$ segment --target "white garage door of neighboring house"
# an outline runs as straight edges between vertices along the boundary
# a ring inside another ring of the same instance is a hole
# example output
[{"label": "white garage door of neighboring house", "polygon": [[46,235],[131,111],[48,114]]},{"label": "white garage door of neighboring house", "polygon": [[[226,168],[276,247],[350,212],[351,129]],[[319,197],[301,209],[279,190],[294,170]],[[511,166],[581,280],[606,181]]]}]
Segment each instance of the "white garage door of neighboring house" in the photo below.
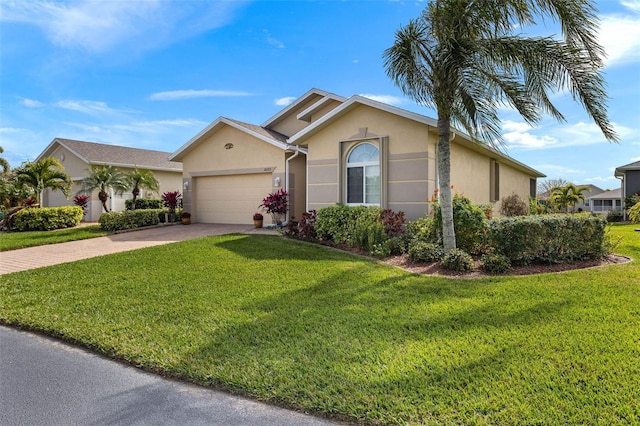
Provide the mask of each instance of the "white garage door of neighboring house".
[{"label": "white garage door of neighboring house", "polygon": [[[251,224],[253,213],[261,211],[259,206],[264,198],[272,191],[271,180],[271,173],[261,173],[259,174],[250,174],[200,177],[196,178],[195,203],[195,222],[207,223]],[[265,214],[265,222],[269,221]]]}]

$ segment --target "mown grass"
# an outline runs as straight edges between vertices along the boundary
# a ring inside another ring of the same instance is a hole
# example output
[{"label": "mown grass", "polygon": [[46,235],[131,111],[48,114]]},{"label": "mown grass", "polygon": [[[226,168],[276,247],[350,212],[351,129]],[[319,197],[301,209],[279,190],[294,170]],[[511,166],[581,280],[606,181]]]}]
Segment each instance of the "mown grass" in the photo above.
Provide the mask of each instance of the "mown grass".
[{"label": "mown grass", "polygon": [[[640,266],[638,262],[570,272],[522,277],[500,277],[472,280],[417,276],[359,257],[318,246],[274,237],[229,235],[189,241],[24,272],[0,276],[0,321],[49,332],[148,369],[237,392],[280,405],[367,424],[640,424]],[[611,228],[623,240],[616,252],[638,259],[640,255],[640,235],[631,224]]]},{"label": "mown grass", "polygon": [[98,237],[107,235],[107,232],[101,230],[99,225],[89,225],[51,231],[12,232],[4,232],[0,233],[0,251],[6,251],[29,247],[86,239]]}]

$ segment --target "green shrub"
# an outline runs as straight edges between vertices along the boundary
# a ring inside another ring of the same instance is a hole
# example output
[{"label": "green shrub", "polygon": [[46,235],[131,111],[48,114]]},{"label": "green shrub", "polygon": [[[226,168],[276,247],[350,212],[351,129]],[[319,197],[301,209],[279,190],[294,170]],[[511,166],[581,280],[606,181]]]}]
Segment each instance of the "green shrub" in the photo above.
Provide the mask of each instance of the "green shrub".
[{"label": "green shrub", "polygon": [[315,220],[315,233],[318,239],[332,241],[337,244],[342,244],[363,249],[369,252],[373,252],[375,246],[377,252],[382,253],[390,250],[392,254],[395,250],[393,243],[387,249],[380,246],[389,239],[395,237],[403,238],[406,233],[404,225],[404,213],[400,212],[396,213],[391,210],[385,210],[375,206],[353,206],[335,205],[318,210]]},{"label": "green shrub", "polygon": [[[137,197],[135,205],[135,210],[152,209],[162,209],[162,199],[138,198]],[[128,199],[125,202],[125,206],[127,210],[132,210],[132,200]]]},{"label": "green shrub", "polygon": [[[484,249],[485,241],[485,235],[487,227],[487,216],[484,211],[480,206],[472,204],[470,199],[461,195],[455,194],[452,201],[453,207],[454,224],[456,237],[456,247],[470,253],[479,253]],[[437,202],[434,202],[434,231],[438,237],[438,241],[441,241],[442,235],[442,218],[440,206]]]},{"label": "green shrub", "polygon": [[601,216],[566,215],[549,215],[518,217],[496,219],[489,222],[488,237],[489,244],[499,253],[506,255],[512,264],[523,265],[534,263],[564,263],[580,260],[597,259],[609,254],[609,243],[606,236],[606,222]]},{"label": "green shrub", "polygon": [[333,241],[337,244],[346,244],[351,240],[350,231],[351,233],[350,225],[352,222],[352,211],[348,206],[342,205],[337,205],[319,209],[317,213],[315,229],[317,237],[321,240]]},{"label": "green shrub", "polygon": [[436,243],[438,240],[438,233],[435,228],[435,222],[434,218],[430,217],[424,217],[411,222],[407,225],[407,233],[410,239],[413,240]]},{"label": "green shrub", "polygon": [[19,211],[13,218],[13,229],[20,231],[44,231],[67,228],[77,226],[82,219],[84,213],[82,207],[76,206],[65,206],[61,207],[41,208],[27,208]]},{"label": "green shrub", "polygon": [[630,208],[629,208],[627,212],[630,220],[634,223],[640,223],[640,200],[639,202]]},{"label": "green shrub", "polygon": [[491,253],[482,255],[481,260],[481,268],[486,272],[492,274],[503,274],[509,271],[511,267],[511,263],[508,257],[504,255],[500,254]]},{"label": "green shrub", "polygon": [[451,250],[446,254],[445,254],[440,262],[440,264],[443,268],[454,271],[463,272],[467,272],[471,271],[475,267],[475,263],[472,258],[468,253],[461,249],[456,248]]},{"label": "green shrub", "polygon": [[414,262],[437,262],[441,260],[444,254],[444,250],[440,245],[414,239],[409,245],[408,254],[409,259]]},{"label": "green shrub", "polygon": [[122,230],[139,228],[140,227],[157,225],[159,222],[159,216],[164,215],[165,211],[162,209],[144,209],[140,210],[127,210],[120,212],[114,212],[104,213],[100,216],[99,223],[103,230],[111,232]]},{"label": "green shrub", "polygon": [[625,197],[624,201],[625,203],[625,210],[628,210],[640,202],[640,193],[639,195],[640,190],[629,196]]},{"label": "green shrub", "polygon": [[622,211],[615,211],[613,210],[608,212],[606,218],[607,222],[613,223],[614,222],[621,222],[623,219],[623,215]]},{"label": "green shrub", "polygon": [[502,198],[501,202],[500,213],[504,216],[510,217],[515,216],[526,216],[529,212],[529,207],[527,203],[523,200],[516,194],[512,194],[512,195]]}]

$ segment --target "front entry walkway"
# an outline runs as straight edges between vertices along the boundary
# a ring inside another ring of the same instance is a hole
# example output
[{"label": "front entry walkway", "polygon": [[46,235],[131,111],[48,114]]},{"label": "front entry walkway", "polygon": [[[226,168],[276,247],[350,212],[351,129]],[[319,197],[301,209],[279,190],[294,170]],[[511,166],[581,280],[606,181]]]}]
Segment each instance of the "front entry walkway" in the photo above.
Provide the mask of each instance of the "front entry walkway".
[{"label": "front entry walkway", "polygon": [[109,236],[77,241],[33,247],[10,251],[0,252],[0,275],[15,272],[27,270],[120,252],[208,236],[234,233],[251,234],[262,234],[279,235],[276,230],[264,228],[255,228],[249,225],[239,225],[205,224],[197,223],[189,225],[181,225],[181,224],[162,226],[120,233]]}]

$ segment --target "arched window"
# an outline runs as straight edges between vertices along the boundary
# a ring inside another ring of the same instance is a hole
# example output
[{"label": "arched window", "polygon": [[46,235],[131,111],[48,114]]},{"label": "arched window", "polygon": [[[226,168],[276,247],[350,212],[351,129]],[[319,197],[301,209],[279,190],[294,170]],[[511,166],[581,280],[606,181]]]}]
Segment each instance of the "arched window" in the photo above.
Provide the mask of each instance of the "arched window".
[{"label": "arched window", "polygon": [[370,143],[361,143],[354,148],[348,156],[346,174],[347,178],[346,193],[347,204],[380,205],[380,157],[378,148]]}]

